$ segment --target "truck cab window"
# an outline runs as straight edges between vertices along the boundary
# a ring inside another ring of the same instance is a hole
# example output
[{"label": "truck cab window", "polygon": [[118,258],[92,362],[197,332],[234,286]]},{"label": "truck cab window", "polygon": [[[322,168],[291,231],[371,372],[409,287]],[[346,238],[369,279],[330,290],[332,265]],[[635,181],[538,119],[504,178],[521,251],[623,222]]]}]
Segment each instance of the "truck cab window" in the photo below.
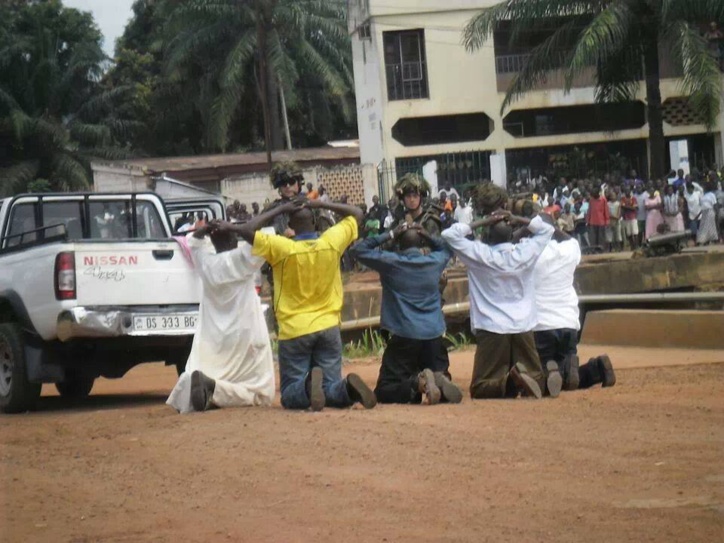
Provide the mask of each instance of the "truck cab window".
[{"label": "truck cab window", "polygon": [[[12,209],[7,236],[10,237],[37,229],[35,222],[35,204],[30,203],[15,205]],[[12,247],[22,243],[35,241],[37,238],[37,234],[30,234],[23,237],[14,237],[8,240],[5,245],[7,247]]]},{"label": "truck cab window", "polygon": [[[43,202],[43,226],[48,227],[56,225],[63,225],[68,235],[68,239],[73,240],[79,240],[83,239],[82,217],[82,201],[65,201],[63,202]],[[62,232],[53,230],[48,232],[48,234],[58,234]]]},{"label": "truck cab window", "polygon": [[130,218],[131,214],[130,202],[90,202],[90,229],[91,239],[131,239],[132,233]]},{"label": "truck cab window", "polygon": [[[94,201],[90,203],[91,239],[134,239],[132,203],[129,201],[112,201],[104,202]],[[151,202],[139,201],[136,204],[136,239],[165,239],[166,235],[163,223],[155,206]]]},{"label": "truck cab window", "polygon": [[163,239],[167,237],[160,217],[156,207],[152,203],[141,201],[137,203],[137,229],[139,238],[148,239]]}]

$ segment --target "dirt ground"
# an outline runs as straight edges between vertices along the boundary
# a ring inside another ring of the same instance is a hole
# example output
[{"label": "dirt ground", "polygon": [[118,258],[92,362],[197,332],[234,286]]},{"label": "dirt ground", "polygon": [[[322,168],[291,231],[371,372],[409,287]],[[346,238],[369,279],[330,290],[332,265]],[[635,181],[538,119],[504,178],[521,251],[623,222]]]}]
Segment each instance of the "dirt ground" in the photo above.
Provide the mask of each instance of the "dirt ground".
[{"label": "dirt ground", "polygon": [[[461,405],[421,406],[380,406],[373,410],[326,410],[317,414],[283,411],[278,405],[268,409],[240,409],[179,416],[163,403],[176,378],[173,370],[159,365],[143,365],[118,382],[99,381],[90,400],[79,406],[67,405],[48,389],[38,412],[0,419],[0,542],[195,542],[240,541],[460,542],[549,541],[563,542],[724,541],[724,356],[719,351],[684,357],[679,352],[637,352],[639,363],[625,364],[625,353],[611,354],[619,368],[617,387],[565,393],[557,400],[464,401]],[[459,383],[467,387],[473,353],[456,353],[451,370]],[[378,366],[370,362],[347,366],[373,384]],[[681,361],[710,363],[687,366],[669,365]]]}]

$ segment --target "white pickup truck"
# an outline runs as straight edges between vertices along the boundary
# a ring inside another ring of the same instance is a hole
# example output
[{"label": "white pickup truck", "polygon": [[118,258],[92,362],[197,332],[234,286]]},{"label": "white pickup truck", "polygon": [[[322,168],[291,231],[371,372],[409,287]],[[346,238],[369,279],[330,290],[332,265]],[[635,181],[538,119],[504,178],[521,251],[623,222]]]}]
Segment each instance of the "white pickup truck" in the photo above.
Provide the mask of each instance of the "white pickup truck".
[{"label": "white pickup truck", "polygon": [[[21,412],[33,408],[39,396],[42,383],[55,383],[61,396],[78,398],[88,395],[97,377],[119,378],[136,365],[143,362],[164,361],[182,370],[188,355],[198,316],[200,284],[181,244],[172,238],[172,228],[165,203],[156,194],[123,194],[78,193],[74,194],[31,194],[0,200],[0,409],[6,413]],[[209,220],[224,212],[221,205],[206,209]]]}]

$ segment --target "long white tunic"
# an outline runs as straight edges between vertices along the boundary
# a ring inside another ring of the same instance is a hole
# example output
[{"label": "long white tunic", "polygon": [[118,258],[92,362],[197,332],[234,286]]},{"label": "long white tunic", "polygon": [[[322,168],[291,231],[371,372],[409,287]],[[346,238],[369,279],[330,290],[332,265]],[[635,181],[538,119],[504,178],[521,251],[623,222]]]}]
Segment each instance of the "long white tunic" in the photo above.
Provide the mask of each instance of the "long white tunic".
[{"label": "long white tunic", "polygon": [[218,407],[270,405],[275,393],[275,379],[272,352],[267,328],[260,300],[255,290],[254,275],[265,261],[251,254],[251,246],[242,242],[236,250],[216,254],[209,239],[198,240],[189,234],[188,241],[195,267],[201,278],[203,290],[198,324],[191,351],[185,370],[166,402],[183,414],[192,411],[190,400],[190,374],[197,369],[216,381],[212,402]]}]

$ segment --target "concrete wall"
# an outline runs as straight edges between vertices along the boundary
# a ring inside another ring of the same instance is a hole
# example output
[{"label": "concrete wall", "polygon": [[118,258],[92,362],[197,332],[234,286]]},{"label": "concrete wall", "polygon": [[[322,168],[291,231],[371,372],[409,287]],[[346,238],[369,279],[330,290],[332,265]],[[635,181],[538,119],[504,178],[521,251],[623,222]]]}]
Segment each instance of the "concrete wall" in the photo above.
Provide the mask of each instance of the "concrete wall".
[{"label": "concrete wall", "polygon": [[665,348],[724,349],[724,311],[666,310],[609,310],[591,312],[587,315],[581,339],[581,343],[597,345],[620,345],[647,348]]},{"label": "concrete wall", "polygon": [[576,270],[575,281],[576,290],[581,294],[602,294],[613,293],[620,294],[687,289],[698,288],[704,285],[718,285],[724,283],[724,252],[711,252],[703,253],[690,253],[665,257],[638,259],[611,262],[604,264],[583,264]]},{"label": "concrete wall", "polygon": [[271,186],[268,174],[251,174],[243,176],[225,179],[221,183],[221,191],[223,196],[227,197],[230,201],[237,200],[246,204],[250,211],[252,202],[256,202],[263,208],[266,201],[270,202],[278,198],[278,193]]},{"label": "concrete wall", "polygon": [[94,190],[97,192],[143,192],[152,190],[152,181],[141,168],[134,167],[118,166],[114,165],[112,166],[101,163],[94,163],[92,165],[94,184]]},{"label": "concrete wall", "polygon": [[[303,170],[305,184],[310,181],[316,190],[320,184],[324,185],[332,199],[337,199],[343,194],[347,194],[349,198],[349,203],[358,205],[364,203],[371,206],[372,196],[378,192],[377,171],[373,165],[355,165],[332,168],[315,167]],[[278,192],[272,188],[267,174],[253,174],[244,176],[226,179],[221,182],[221,190],[223,195],[231,200],[238,200],[251,209],[251,202],[258,202],[262,208],[267,200],[271,202],[278,198]]]}]

